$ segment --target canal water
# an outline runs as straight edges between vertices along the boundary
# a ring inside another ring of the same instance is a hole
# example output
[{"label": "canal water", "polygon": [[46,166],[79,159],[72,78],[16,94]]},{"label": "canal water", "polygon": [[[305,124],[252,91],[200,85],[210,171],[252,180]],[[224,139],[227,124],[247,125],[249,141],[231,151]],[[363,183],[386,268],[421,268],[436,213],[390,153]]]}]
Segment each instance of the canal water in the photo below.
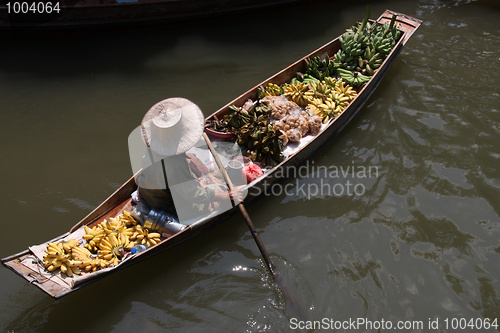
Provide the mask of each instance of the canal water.
[{"label": "canal water", "polygon": [[[500,70],[500,7],[498,1],[356,1],[326,1],[211,20],[139,30],[129,29],[104,33],[62,33],[36,36],[5,33],[0,37],[0,126],[1,210],[0,257],[5,257],[64,233],[131,176],[126,138],[151,106],[162,99],[178,96],[193,100],[208,115],[253,86],[337,36],[363,16],[366,4],[370,4],[373,19],[389,8],[425,21],[407,44],[377,90],[346,129],[309,159],[306,171],[286,181],[287,193],[276,190],[247,209],[290,294],[294,295],[303,311],[300,317],[271,278],[243,220],[238,214],[197,238],[112,275],[56,301],[6,268],[0,267],[0,332],[51,332],[66,329],[77,332],[287,332],[302,328],[306,331],[367,332],[397,331],[402,332],[431,332],[500,331],[492,326],[500,323],[500,125],[498,74]],[[326,177],[319,172],[325,169],[332,171]]]}]

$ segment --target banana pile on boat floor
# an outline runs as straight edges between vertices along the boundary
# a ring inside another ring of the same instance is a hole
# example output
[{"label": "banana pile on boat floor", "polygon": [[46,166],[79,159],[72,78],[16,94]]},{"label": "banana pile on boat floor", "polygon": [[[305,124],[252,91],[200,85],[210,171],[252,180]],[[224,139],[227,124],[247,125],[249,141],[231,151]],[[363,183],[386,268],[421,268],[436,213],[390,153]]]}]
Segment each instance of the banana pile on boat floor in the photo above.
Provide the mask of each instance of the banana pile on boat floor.
[{"label": "banana pile on boat floor", "polygon": [[78,275],[84,272],[94,272],[100,269],[118,265],[120,261],[128,251],[137,244],[143,244],[148,247],[153,246],[160,242],[162,238],[160,234],[155,232],[151,232],[137,223],[128,211],[123,211],[118,217],[105,220],[92,228],[84,226],[85,231],[82,241],[71,239],[48,243],[43,258],[43,262],[46,269],[51,272],[60,269],[61,272],[71,278],[74,274]]}]

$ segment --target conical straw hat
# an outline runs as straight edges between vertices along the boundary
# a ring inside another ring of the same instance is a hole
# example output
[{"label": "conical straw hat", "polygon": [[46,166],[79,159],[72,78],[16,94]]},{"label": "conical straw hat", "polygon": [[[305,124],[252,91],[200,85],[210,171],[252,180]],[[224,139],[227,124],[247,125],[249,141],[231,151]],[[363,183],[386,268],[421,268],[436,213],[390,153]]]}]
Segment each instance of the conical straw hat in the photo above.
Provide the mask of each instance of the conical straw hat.
[{"label": "conical straw hat", "polygon": [[181,98],[168,98],[154,105],[145,115],[141,123],[142,136],[145,143],[150,148],[157,154],[164,156],[168,156],[177,155],[185,152],[194,146],[199,140],[203,134],[205,121],[203,113],[197,105],[187,99]]}]

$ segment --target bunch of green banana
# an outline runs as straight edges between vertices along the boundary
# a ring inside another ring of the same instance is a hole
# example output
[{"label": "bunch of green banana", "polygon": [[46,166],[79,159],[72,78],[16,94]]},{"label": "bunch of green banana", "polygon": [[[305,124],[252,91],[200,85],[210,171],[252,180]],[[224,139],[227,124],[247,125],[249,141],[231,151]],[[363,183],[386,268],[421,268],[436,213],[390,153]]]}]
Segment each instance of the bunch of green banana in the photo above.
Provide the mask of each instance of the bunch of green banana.
[{"label": "bunch of green banana", "polygon": [[356,71],[351,71],[343,69],[338,69],[337,71],[340,77],[349,84],[355,87],[358,87],[365,83],[369,81],[371,77],[369,76],[364,75]]},{"label": "bunch of green banana", "polygon": [[301,82],[306,83],[312,83],[319,82],[320,80],[310,74],[303,74],[299,72],[298,72],[294,78],[289,82],[292,84],[296,84]]},{"label": "bunch of green banana", "polygon": [[360,33],[344,33],[339,39],[342,49],[348,57],[351,56],[358,56],[362,54],[364,50],[364,48],[368,45],[369,41],[369,36],[364,34],[363,34],[362,30]]},{"label": "bunch of green banana", "polygon": [[334,56],[332,61],[336,69],[337,68],[345,68],[349,66],[355,61],[355,57],[354,56],[349,54],[349,56],[341,47]]},{"label": "bunch of green banana", "polygon": [[264,97],[267,96],[279,96],[283,94],[283,88],[280,86],[276,84],[272,83],[268,83],[266,87],[261,87],[263,86],[258,87],[258,95],[259,99]]},{"label": "bunch of green banana", "polygon": [[365,68],[366,64],[363,56],[368,48],[370,48],[371,34],[373,26],[368,21],[370,11],[368,6],[366,12],[363,22],[347,30],[339,39],[341,47],[334,56],[333,61],[337,69],[344,69],[350,71],[356,70],[361,71]]},{"label": "bunch of green banana", "polygon": [[381,54],[382,58],[385,58],[390,52],[394,46],[395,45],[395,41],[391,38],[385,38],[384,39],[383,34],[379,33],[372,38],[371,44],[375,50],[377,52]]},{"label": "bunch of green banana", "polygon": [[[370,76],[374,74],[376,69],[378,69],[383,62],[383,61],[382,57],[380,53],[376,51],[375,47],[367,47],[364,54],[362,59],[359,61],[363,63],[362,64],[358,70],[362,72],[362,74],[370,75]],[[365,72],[362,71],[364,70]]]},{"label": "bunch of green banana", "polygon": [[[341,68],[347,69],[349,70],[353,70],[357,64],[357,57],[350,55],[345,55],[345,53],[341,48],[334,56],[333,61],[336,69]],[[336,75],[331,75],[334,76],[339,76],[335,74]]]},{"label": "bunch of green banana", "polygon": [[[351,56],[355,57],[359,56],[363,54],[364,50],[368,45],[370,41],[370,37],[367,25],[370,13],[370,8],[371,7],[367,6],[365,16],[361,24],[357,28],[348,29],[344,34],[339,37],[339,41],[342,49],[347,56]],[[351,60],[346,60],[347,63]]]},{"label": "bunch of green banana", "polygon": [[397,27],[395,23],[397,16],[396,14],[393,14],[390,23],[385,23],[385,24],[381,26],[382,36],[383,37],[388,38],[395,42],[398,40],[401,35],[401,31],[397,29]]},{"label": "bunch of green banana", "polygon": [[335,64],[331,61],[329,56],[325,52],[325,54],[311,58],[307,59],[306,73],[320,80],[322,80],[326,77],[334,75],[336,69]]},{"label": "bunch of green banana", "polygon": [[397,29],[395,22],[397,16],[398,15],[394,14],[391,19],[390,23],[386,23],[382,25],[378,24],[375,28],[373,32],[370,37],[370,45],[374,48],[376,52],[380,53],[383,59],[388,55],[397,42],[401,35],[401,31]]},{"label": "bunch of green banana", "polygon": [[[380,24],[376,22],[368,22],[369,12],[369,7],[367,7],[366,13],[362,22],[348,29],[339,39],[341,47],[335,54],[332,61],[337,69],[337,75],[344,79],[349,83],[358,87],[369,80],[363,76],[372,76],[381,65],[385,59],[394,47],[396,42],[401,37],[401,31],[397,29],[395,22],[396,15],[393,15],[390,23]],[[350,73],[345,72],[350,71]]]}]

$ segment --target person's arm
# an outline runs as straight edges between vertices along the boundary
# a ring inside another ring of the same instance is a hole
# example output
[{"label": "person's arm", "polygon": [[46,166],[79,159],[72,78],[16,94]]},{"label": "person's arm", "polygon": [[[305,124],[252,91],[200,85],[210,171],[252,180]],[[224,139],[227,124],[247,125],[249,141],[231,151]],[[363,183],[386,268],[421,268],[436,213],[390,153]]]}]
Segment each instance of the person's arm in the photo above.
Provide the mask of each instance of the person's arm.
[{"label": "person's arm", "polygon": [[243,186],[239,186],[235,187],[233,191],[227,191],[215,192],[214,197],[215,201],[219,201],[227,200],[228,198],[237,202],[242,202],[244,198],[243,195],[242,190],[244,186],[242,185]]}]

